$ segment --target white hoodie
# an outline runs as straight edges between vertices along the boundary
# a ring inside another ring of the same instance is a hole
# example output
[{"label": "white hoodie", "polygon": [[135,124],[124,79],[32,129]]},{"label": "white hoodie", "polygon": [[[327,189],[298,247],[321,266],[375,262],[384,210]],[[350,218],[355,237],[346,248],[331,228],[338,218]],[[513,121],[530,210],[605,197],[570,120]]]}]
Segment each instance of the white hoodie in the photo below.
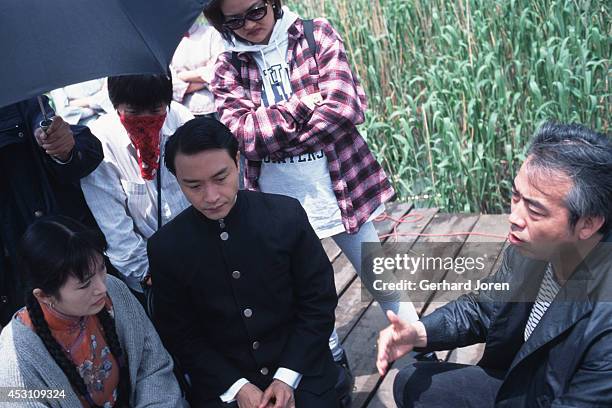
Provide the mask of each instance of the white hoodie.
[{"label": "white hoodie", "polygon": [[234,39],[234,45],[227,43],[225,48],[238,53],[249,52],[256,62],[263,79],[264,89],[262,95],[262,105],[267,106],[274,105],[284,100],[288,100],[292,93],[289,77],[289,67],[286,59],[288,44],[288,28],[300,17],[284,6],[282,18],[276,21],[273,31],[268,44],[252,44]]}]

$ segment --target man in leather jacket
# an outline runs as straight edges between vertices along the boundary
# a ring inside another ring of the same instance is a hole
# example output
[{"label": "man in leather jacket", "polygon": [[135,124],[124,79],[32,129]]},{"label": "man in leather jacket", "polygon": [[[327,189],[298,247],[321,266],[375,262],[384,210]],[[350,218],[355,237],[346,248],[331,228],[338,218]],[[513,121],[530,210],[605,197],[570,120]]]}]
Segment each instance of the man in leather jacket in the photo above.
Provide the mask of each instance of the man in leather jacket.
[{"label": "man in leather jacket", "polygon": [[462,296],[411,325],[389,315],[392,325],[380,332],[378,343],[377,366],[381,374],[385,374],[391,362],[412,350],[444,350],[485,342],[484,356],[476,366],[448,363],[417,362],[401,370],[395,379],[394,396],[399,407],[427,406],[478,407],[599,407],[610,403],[612,394],[612,245],[610,237],[612,222],[612,143],[609,136],[594,132],[582,126],[547,123],[537,133],[528,151],[526,159],[513,182],[509,240],[511,246],[503,253],[503,265],[487,282],[509,284],[509,291],[482,290]]}]

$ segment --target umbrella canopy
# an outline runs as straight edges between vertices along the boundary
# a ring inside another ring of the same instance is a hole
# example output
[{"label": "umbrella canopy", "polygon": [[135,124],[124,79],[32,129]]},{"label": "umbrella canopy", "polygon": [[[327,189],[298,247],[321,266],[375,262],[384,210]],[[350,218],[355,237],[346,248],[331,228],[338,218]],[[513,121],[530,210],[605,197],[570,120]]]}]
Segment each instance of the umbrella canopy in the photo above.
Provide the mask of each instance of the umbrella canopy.
[{"label": "umbrella canopy", "polygon": [[70,84],[112,75],[166,72],[174,52],[181,38],[202,11],[208,0],[1,0],[0,5],[0,101],[0,107]]}]

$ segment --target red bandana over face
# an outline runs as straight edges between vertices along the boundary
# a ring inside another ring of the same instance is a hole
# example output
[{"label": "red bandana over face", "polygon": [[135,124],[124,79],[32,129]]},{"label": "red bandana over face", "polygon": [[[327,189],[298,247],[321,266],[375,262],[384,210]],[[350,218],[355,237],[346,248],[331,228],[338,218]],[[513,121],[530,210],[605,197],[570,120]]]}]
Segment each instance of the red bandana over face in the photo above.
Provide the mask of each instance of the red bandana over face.
[{"label": "red bandana over face", "polygon": [[127,132],[136,149],[138,163],[140,168],[142,177],[147,180],[152,180],[155,176],[159,167],[160,149],[160,132],[166,117],[166,113],[156,115],[131,115],[119,114],[120,120]]}]

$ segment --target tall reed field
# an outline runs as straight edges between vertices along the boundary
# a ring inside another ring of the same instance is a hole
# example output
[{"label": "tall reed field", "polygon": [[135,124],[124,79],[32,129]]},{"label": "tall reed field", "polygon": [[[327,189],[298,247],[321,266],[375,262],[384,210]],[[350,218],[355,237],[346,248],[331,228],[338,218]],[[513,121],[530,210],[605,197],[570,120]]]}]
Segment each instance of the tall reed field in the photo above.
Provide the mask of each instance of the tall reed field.
[{"label": "tall reed field", "polygon": [[546,120],[582,123],[601,132],[609,132],[612,95],[610,89],[612,36],[611,1],[526,0],[293,0],[286,3],[304,18],[327,17],[339,32],[344,41],[350,60],[368,95],[369,107],[366,120],[360,129],[393,182],[400,199],[412,201],[419,206],[437,206],[447,212],[480,212],[497,213],[507,211],[512,178],[523,159],[526,145],[537,128]]}]

